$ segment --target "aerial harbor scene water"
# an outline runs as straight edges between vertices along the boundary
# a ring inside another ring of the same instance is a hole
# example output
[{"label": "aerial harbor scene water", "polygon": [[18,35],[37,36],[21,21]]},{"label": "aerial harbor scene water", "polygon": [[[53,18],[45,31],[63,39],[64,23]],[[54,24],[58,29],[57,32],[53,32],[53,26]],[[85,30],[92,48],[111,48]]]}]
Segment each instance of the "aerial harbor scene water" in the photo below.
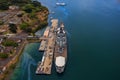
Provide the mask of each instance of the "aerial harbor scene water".
[{"label": "aerial harbor scene water", "polygon": [[120,80],[120,0],[14,0],[8,1],[10,0],[3,0],[5,1],[0,0],[0,58],[0,80]]}]

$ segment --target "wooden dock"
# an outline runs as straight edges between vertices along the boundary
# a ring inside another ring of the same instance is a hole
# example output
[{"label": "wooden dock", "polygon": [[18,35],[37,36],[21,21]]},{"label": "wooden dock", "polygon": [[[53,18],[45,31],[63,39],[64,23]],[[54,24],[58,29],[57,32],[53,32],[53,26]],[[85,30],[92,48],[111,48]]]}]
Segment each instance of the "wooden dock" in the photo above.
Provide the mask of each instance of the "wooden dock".
[{"label": "wooden dock", "polygon": [[52,28],[51,26],[49,33],[45,46],[46,46],[45,49],[41,62],[38,66],[36,72],[36,74],[51,74],[51,70],[52,66],[53,57],[55,45],[55,32],[54,31],[57,26],[58,22],[58,20],[57,19],[53,19],[52,22],[52,26],[51,24]]}]

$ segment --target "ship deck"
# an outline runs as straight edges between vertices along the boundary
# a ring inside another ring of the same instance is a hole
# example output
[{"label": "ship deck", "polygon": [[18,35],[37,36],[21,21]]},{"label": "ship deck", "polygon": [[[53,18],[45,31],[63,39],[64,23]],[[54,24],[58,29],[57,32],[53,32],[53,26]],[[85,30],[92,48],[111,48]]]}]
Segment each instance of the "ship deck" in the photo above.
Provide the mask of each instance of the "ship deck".
[{"label": "ship deck", "polygon": [[57,58],[55,57],[61,56],[65,57],[66,61],[67,59],[67,44],[64,48],[64,49],[63,53],[58,53],[58,48],[60,47],[56,45],[55,47],[54,58],[55,59]]}]

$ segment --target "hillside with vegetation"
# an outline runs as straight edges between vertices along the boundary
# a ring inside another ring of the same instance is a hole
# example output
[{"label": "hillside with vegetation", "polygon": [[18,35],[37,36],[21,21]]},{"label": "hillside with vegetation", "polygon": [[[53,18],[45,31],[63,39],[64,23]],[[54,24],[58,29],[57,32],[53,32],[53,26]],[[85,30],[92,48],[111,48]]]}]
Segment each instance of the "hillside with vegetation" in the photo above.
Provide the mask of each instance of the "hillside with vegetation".
[{"label": "hillside with vegetation", "polygon": [[31,0],[0,0],[0,10],[7,10],[8,9],[10,5],[16,5],[23,6],[29,3],[33,3],[32,2]]},{"label": "hillside with vegetation", "polygon": [[[0,71],[2,71],[2,74],[0,74],[0,80],[9,80],[10,75],[11,77],[11,72],[12,72],[16,65],[19,60],[21,54],[24,48],[24,47],[27,43],[27,41],[26,40],[28,35],[34,35],[35,32],[42,28],[47,26],[48,25],[47,21],[49,12],[48,9],[39,2],[34,0],[35,1],[27,0],[0,0],[0,32],[0,36],[3,37],[0,41],[1,41],[0,46],[1,51],[0,52],[0,60],[2,63],[0,67]],[[3,67],[6,67],[6,70],[3,70]],[[13,33],[15,34],[10,34]]]},{"label": "hillside with vegetation", "polygon": [[[18,31],[16,30],[20,29],[19,31],[21,30],[26,32],[29,33],[34,33],[38,30],[46,26],[47,26],[48,22],[47,24],[48,13],[49,15],[48,9],[44,6],[42,6],[40,2],[33,0],[35,1],[27,0],[0,0],[0,11],[3,11],[1,12],[8,10],[9,8],[9,6],[14,6],[12,5],[17,6],[19,6],[20,10],[23,11],[21,15],[17,15],[20,17],[22,17],[22,22],[19,26],[19,27],[16,28],[15,26],[11,26],[15,28],[10,28],[9,30],[13,33],[17,33]],[[2,21],[1,24],[3,24]]]}]

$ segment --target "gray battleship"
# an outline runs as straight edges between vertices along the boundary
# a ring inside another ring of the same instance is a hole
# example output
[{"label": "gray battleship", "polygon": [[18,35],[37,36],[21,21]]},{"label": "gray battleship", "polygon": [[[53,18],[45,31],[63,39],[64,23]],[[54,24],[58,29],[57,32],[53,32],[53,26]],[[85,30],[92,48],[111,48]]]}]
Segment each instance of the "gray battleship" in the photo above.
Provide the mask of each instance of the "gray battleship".
[{"label": "gray battleship", "polygon": [[67,59],[67,38],[66,33],[64,29],[64,25],[63,22],[60,26],[60,27],[57,28],[56,33],[56,42],[55,47],[54,58],[56,70],[58,73],[62,73],[64,71]]}]

